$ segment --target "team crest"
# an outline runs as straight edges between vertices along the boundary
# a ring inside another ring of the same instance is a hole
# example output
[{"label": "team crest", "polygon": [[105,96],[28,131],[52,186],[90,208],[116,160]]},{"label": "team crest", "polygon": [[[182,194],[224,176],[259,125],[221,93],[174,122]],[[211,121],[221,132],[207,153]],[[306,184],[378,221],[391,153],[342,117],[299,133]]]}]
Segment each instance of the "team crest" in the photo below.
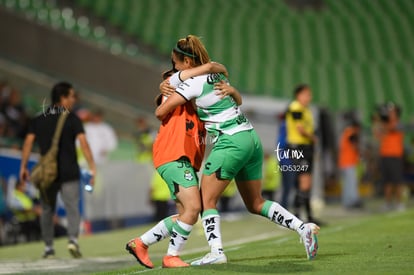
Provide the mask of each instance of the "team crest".
[{"label": "team crest", "polygon": [[193,176],[189,170],[185,170],[184,173],[184,178],[189,181],[193,180]]}]

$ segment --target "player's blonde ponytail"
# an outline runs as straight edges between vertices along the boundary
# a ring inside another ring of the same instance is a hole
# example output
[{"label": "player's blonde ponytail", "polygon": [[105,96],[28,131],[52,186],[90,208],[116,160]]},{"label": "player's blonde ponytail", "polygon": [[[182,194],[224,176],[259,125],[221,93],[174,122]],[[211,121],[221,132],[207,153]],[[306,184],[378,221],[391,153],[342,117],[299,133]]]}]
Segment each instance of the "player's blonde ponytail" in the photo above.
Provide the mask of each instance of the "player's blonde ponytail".
[{"label": "player's blonde ponytail", "polygon": [[205,47],[201,41],[197,36],[193,35],[187,35],[187,37],[179,40],[173,50],[173,51],[182,62],[186,56],[191,58],[193,62],[193,66],[198,66],[210,62],[210,59],[207,51]]}]

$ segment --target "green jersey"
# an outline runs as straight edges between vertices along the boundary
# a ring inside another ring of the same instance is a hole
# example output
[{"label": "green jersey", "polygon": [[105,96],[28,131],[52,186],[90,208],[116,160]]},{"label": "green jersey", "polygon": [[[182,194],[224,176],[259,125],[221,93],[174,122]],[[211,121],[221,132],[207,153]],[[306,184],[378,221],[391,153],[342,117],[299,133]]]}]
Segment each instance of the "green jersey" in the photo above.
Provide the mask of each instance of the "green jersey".
[{"label": "green jersey", "polygon": [[197,112],[200,119],[205,123],[205,127],[208,132],[216,136],[222,133],[230,135],[253,128],[251,124],[242,112],[239,107],[231,96],[226,96],[222,98],[216,94],[217,90],[214,89],[214,84],[221,81],[221,80],[228,81],[226,77],[222,74],[209,74],[193,77],[183,82],[180,82],[179,73],[175,73],[170,79],[170,85],[177,86],[176,91],[187,100],[195,99],[195,104],[197,107]]}]

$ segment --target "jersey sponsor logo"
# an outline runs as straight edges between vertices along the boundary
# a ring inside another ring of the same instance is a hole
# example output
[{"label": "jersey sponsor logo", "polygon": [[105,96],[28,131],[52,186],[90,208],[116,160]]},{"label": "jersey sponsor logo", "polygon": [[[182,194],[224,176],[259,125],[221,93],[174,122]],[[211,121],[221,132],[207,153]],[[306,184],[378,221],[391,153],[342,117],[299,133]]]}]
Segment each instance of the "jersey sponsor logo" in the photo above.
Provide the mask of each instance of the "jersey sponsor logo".
[{"label": "jersey sponsor logo", "polygon": [[207,162],[205,165],[205,169],[208,170],[209,170],[212,163],[211,162]]},{"label": "jersey sponsor logo", "polygon": [[194,122],[192,120],[186,119],[186,131],[190,130],[194,128]]},{"label": "jersey sponsor logo", "polygon": [[247,118],[243,115],[245,114],[241,114],[237,117],[236,122],[238,125],[239,125],[247,122]]},{"label": "jersey sponsor logo", "polygon": [[220,74],[216,73],[212,73],[214,74],[209,74],[207,77],[207,83],[209,84],[213,84],[219,82],[221,77],[220,78]]}]

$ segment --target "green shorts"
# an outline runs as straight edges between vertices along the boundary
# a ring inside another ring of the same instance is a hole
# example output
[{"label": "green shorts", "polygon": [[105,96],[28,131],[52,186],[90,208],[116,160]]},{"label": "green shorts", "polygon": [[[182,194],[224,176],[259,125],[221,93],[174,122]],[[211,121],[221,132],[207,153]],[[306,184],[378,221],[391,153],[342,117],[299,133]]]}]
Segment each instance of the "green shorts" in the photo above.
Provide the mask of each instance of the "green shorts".
[{"label": "green shorts", "polygon": [[179,192],[178,185],[182,186],[186,188],[193,186],[198,186],[198,178],[196,173],[190,162],[186,159],[179,159],[179,160],[167,163],[158,167],[157,170],[158,172],[167,184],[170,191],[171,198],[175,200],[176,198],[175,194]]},{"label": "green shorts", "polygon": [[244,131],[231,135],[223,134],[219,136],[217,141],[214,145],[210,154],[207,159],[202,174],[209,175],[216,173],[217,178],[230,180],[234,178],[238,181],[256,180],[262,178],[263,150],[261,142],[259,137],[254,129],[250,130]]}]

